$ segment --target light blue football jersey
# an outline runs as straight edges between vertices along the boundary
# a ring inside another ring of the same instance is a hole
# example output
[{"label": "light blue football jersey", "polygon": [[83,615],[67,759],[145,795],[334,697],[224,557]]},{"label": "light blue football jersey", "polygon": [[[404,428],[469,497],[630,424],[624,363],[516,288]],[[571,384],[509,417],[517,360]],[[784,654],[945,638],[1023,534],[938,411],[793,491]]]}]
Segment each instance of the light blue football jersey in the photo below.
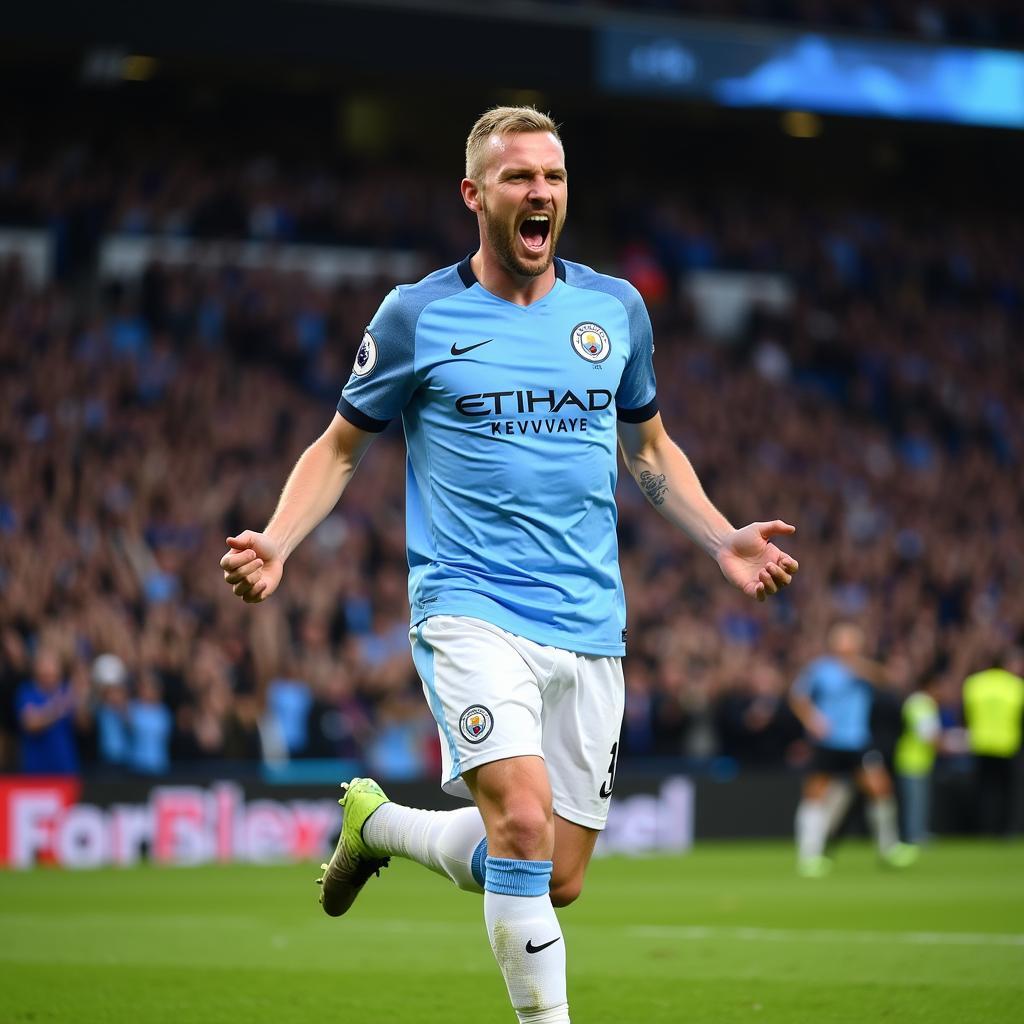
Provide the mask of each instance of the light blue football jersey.
[{"label": "light blue football jersey", "polygon": [[840,659],[827,654],[812,661],[804,670],[793,686],[794,693],[809,699],[829,723],[829,733],[817,744],[830,749],[856,751],[868,748],[871,742],[870,718],[874,692],[867,682],[858,676]]},{"label": "light blue football jersey", "polygon": [[338,407],[340,414],[362,430],[378,432],[401,414],[407,442],[407,535],[412,622],[437,614],[475,616],[534,642],[583,653],[620,656],[625,650],[625,602],[619,569],[616,532],[617,419],[641,423],[657,414],[651,323],[640,295],[629,283],[556,258],[556,283],[547,296],[525,307],[501,299],[480,286],[467,260],[389,293],[365,333]]}]

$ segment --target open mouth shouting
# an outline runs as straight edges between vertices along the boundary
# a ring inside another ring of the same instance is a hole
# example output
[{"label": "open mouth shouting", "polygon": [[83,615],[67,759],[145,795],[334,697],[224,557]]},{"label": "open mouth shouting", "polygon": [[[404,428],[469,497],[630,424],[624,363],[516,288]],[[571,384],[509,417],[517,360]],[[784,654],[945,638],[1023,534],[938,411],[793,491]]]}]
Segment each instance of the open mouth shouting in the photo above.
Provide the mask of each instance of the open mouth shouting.
[{"label": "open mouth shouting", "polygon": [[519,225],[519,236],[527,252],[532,255],[541,255],[546,248],[551,229],[551,218],[549,213],[533,213],[527,215]]}]

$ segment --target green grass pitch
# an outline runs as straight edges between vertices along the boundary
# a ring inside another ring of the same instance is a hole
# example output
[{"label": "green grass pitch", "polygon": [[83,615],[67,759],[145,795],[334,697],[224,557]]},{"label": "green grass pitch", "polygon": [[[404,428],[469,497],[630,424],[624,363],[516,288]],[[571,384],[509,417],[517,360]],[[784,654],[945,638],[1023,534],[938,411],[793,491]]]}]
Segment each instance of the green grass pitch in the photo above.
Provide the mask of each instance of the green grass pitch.
[{"label": "green grass pitch", "polygon": [[[944,842],[927,851],[915,869],[899,874],[880,870],[868,848],[852,842],[841,847],[833,876],[812,882],[794,877],[792,848],[781,844],[704,844],[686,857],[596,861],[581,902],[560,912],[568,950],[570,1003],[575,1024],[685,1022],[689,1024],[828,1024],[832,1022],[998,1023],[1024,1020],[1024,846]],[[480,900],[406,862],[395,863],[366,889],[348,917],[330,921],[315,904],[315,866],[105,870],[83,874],[44,870],[0,874],[0,1022],[296,1024],[319,1021],[412,1024],[495,1024],[515,1021],[484,935]]]}]

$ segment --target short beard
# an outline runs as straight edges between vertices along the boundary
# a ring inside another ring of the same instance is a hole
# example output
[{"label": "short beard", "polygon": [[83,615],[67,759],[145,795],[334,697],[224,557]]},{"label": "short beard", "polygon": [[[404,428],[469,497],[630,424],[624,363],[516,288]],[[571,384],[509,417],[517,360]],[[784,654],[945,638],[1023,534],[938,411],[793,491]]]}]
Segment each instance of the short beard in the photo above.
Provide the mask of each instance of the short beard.
[{"label": "short beard", "polygon": [[514,250],[514,232],[510,234],[504,231],[502,226],[495,223],[490,216],[485,200],[483,206],[483,220],[486,237],[500,264],[510,274],[523,277],[538,277],[545,273],[553,262],[557,237],[554,233],[556,224],[552,221],[549,228],[551,234],[547,257],[542,265],[525,265],[517,257]]}]

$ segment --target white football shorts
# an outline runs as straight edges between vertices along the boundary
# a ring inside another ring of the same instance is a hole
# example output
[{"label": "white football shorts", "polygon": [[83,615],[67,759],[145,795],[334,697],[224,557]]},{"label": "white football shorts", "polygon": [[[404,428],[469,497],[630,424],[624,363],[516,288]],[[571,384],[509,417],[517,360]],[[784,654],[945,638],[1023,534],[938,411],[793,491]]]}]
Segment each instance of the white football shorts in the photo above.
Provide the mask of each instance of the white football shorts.
[{"label": "white football shorts", "polygon": [[414,660],[439,731],[442,755],[442,789],[452,795],[471,798],[461,773],[486,763],[515,756],[536,755],[545,759],[556,814],[572,822],[598,831],[605,826],[614,779],[624,701],[624,684],[620,658],[581,654],[535,643],[482,620],[464,616],[436,615],[416,624],[410,632]]}]

